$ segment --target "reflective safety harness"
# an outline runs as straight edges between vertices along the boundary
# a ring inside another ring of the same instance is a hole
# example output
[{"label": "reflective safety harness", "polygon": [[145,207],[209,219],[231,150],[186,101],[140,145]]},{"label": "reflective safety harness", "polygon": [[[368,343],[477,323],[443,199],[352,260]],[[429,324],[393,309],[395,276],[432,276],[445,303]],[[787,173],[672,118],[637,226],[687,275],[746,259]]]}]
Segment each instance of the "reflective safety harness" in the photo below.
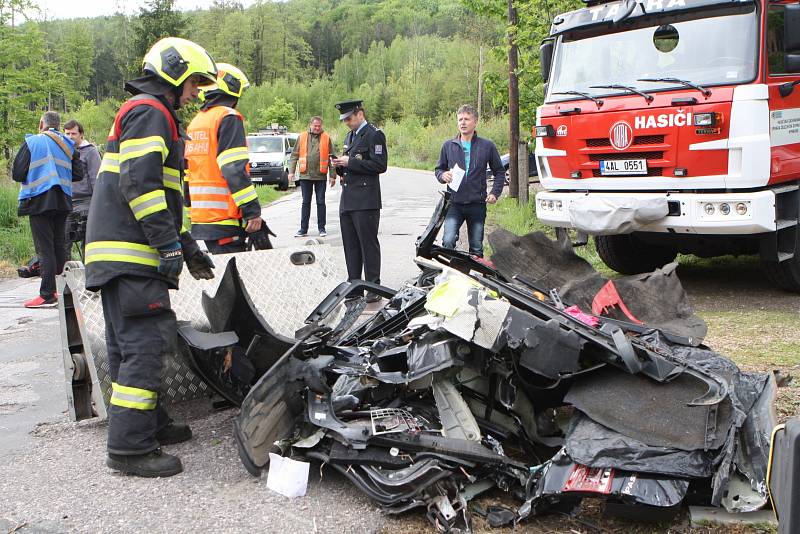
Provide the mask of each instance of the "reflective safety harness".
[{"label": "reflective safety harness", "polygon": [[59,132],[50,130],[39,134],[26,136],[25,142],[30,152],[30,161],[28,173],[25,181],[21,185],[18,200],[28,199],[42,194],[56,186],[60,187],[66,195],[71,196],[72,192],[72,168],[73,144],[71,140]]},{"label": "reflective safety harness", "polygon": [[[327,173],[329,168],[330,146],[330,139],[327,133],[323,132],[320,135],[319,145],[320,149],[320,165],[319,170],[323,175]],[[307,163],[308,141],[310,134],[307,130],[299,136],[298,143],[298,166],[301,173],[307,172]]]},{"label": "reflective safety harness", "polygon": [[203,224],[243,226],[241,206],[258,198],[255,188],[251,184],[238,191],[232,193],[222,171],[225,165],[249,159],[247,147],[243,146],[227,149],[218,154],[218,132],[223,119],[229,116],[235,116],[243,121],[241,114],[234,109],[224,106],[214,106],[200,112],[189,125],[187,132],[191,140],[187,142],[186,153],[190,175],[189,188],[191,218],[192,224]]}]

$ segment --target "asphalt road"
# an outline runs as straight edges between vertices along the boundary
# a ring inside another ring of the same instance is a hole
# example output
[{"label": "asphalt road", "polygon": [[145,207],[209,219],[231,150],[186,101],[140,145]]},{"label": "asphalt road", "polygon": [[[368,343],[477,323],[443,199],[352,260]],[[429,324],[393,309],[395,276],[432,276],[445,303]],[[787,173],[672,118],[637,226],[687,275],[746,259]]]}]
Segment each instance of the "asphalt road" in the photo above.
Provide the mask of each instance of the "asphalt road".
[{"label": "asphalt road", "polygon": [[[39,280],[0,280],[0,474],[0,531],[31,532],[182,532],[215,530],[225,532],[376,532],[389,521],[364,495],[331,470],[312,466],[307,496],[291,500],[267,490],[265,477],[253,479],[240,464],[230,432],[236,409],[213,412],[206,401],[195,401],[174,407],[174,415],[191,423],[195,437],[186,443],[166,448],[182,458],[186,472],[168,479],[142,479],[120,476],[104,466],[106,424],[94,421],[70,422],[67,418],[65,384],[57,310],[26,310],[21,304],[36,294]],[[380,236],[383,257],[382,283],[396,287],[419,272],[413,262],[415,237],[425,228],[438,198],[436,191],[440,188],[430,173],[392,168],[382,177],[383,203]],[[295,192],[268,207],[263,215],[277,235],[275,247],[294,245],[301,239],[292,237],[299,226],[300,196]],[[331,244],[343,264],[338,218],[339,187],[327,191],[328,218],[326,243]],[[312,204],[312,229],[316,229],[315,208]]]}]

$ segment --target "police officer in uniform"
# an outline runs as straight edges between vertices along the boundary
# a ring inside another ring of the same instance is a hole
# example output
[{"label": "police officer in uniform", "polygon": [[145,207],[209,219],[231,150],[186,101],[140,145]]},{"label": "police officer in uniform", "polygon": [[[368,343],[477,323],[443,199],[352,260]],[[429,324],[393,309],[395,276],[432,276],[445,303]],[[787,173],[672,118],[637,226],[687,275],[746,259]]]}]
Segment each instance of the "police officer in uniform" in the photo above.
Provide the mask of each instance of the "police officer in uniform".
[{"label": "police officer in uniform", "polygon": [[165,38],[156,43],[145,56],[143,64],[144,76],[127,82],[126,90],[135,95],[122,105],[115,118],[97,179],[88,217],[86,252],[86,289],[101,292],[112,391],[109,410],[107,466],[124,473],[148,477],[164,477],[180,473],[183,468],[179,457],[160,452],[160,446],[191,439],[191,431],[187,425],[172,422],[159,399],[163,354],[175,351],[177,326],[175,315],[171,309],[168,289],[176,289],[184,261],[193,277],[207,279],[213,277],[213,264],[182,226],[183,204],[184,136],[175,110],[198,96],[199,86],[216,83],[217,68],[213,60],[203,48],[193,42],[177,38]]},{"label": "police officer in uniform", "polygon": [[[361,99],[337,103],[335,107],[340,113],[340,119],[350,130],[343,145],[343,155],[332,160],[343,187],[340,202],[340,224],[349,280],[362,279],[369,282],[380,283],[381,252],[378,237],[381,203],[379,175],[387,170],[388,155],[385,136],[382,131],[367,121]],[[380,296],[370,293],[367,297],[368,302],[380,301]],[[351,299],[360,296],[350,294]],[[336,178],[330,182],[333,187]]]},{"label": "police officer in uniform", "polygon": [[242,115],[235,108],[244,91],[250,84],[244,73],[233,65],[218,62],[217,84],[202,92],[204,104],[187,129],[190,139],[186,146],[186,157],[189,168],[189,194],[193,237],[204,240],[208,250],[213,254],[245,252],[247,235],[254,239],[268,238],[267,234],[260,231],[262,227],[261,211],[257,194],[249,176],[249,158]]}]

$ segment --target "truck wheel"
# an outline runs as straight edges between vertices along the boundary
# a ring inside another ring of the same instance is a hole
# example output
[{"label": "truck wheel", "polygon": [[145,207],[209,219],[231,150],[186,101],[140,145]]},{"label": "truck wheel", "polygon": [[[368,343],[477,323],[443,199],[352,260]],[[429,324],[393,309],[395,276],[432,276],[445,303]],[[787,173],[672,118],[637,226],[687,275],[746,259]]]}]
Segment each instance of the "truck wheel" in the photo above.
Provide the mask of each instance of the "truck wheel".
[{"label": "truck wheel", "polygon": [[281,191],[285,191],[288,190],[288,186],[289,182],[288,178],[288,174],[284,173],[279,180],[277,188]]},{"label": "truck wheel", "polygon": [[645,243],[630,234],[623,235],[595,236],[594,239],[596,248],[599,256],[608,267],[619,273],[629,275],[650,272],[674,260],[678,253],[673,249]]},{"label": "truck wheel", "polygon": [[774,284],[785,291],[796,293],[800,293],[800,260],[796,252],[794,257],[783,262],[771,261],[762,261],[763,268],[768,279]]}]

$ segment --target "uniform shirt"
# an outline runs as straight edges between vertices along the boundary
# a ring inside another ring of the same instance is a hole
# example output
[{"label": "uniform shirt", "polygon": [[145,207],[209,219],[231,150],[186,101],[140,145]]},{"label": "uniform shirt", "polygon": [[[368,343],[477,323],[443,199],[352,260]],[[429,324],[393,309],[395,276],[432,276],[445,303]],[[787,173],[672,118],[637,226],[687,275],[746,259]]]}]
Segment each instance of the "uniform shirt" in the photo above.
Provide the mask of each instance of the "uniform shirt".
[{"label": "uniform shirt", "polygon": [[470,160],[471,152],[471,141],[467,141],[461,140],[461,146],[464,151],[465,161],[465,178],[469,173]]}]

